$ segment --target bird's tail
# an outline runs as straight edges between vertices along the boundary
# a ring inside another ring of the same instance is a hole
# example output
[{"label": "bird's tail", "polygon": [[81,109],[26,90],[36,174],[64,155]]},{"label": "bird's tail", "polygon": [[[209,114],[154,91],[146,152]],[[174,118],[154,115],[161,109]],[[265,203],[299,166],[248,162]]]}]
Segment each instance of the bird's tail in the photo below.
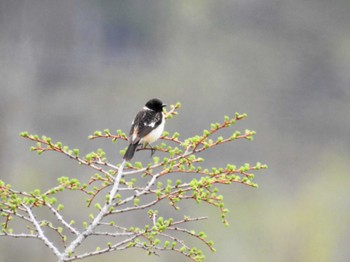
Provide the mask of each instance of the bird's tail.
[{"label": "bird's tail", "polygon": [[125,153],[123,159],[127,160],[127,161],[132,159],[136,150],[137,146],[138,148],[138,143],[134,144],[129,144],[129,145],[126,152]]}]

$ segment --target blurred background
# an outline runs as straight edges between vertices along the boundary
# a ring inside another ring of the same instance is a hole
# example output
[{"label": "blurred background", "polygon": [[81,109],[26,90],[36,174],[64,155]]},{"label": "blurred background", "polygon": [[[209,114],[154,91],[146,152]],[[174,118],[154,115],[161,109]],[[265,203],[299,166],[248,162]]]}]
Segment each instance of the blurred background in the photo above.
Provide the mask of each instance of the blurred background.
[{"label": "blurred background", "polygon": [[[172,132],[178,131],[183,138],[200,133],[212,122],[222,121],[224,115],[234,115],[235,111],[248,113],[248,118],[232,128],[240,130],[247,128],[257,131],[254,141],[235,142],[216,150],[206,157],[208,166],[262,162],[268,164],[269,169],[256,173],[257,190],[239,184],[220,188],[230,212],[228,216],[230,227],[223,226],[215,208],[192,205],[192,215],[209,216],[209,220],[196,224],[194,228],[203,229],[214,242],[217,252],[212,253],[193,239],[193,244],[204,249],[208,261],[348,261],[350,240],[350,175],[348,165],[350,158],[350,4],[348,0],[329,1],[279,0],[156,1],[146,0],[132,1],[82,0],[68,1],[0,0],[0,179],[12,184],[15,189],[30,191],[35,188],[46,189],[56,183],[56,179],[63,175],[84,180],[93,172],[60,155],[48,153],[39,157],[28,150],[32,143],[19,137],[21,131],[48,136],[73,148],[80,148],[83,154],[101,147],[107,151],[112,162],[119,163],[119,152],[126,144],[100,140],[88,141],[87,137],[95,131],[107,128],[114,132],[118,129],[128,132],[132,118],[149,98],[158,97],[169,105],[178,101],[183,105],[179,116],[167,122],[166,130]],[[56,261],[55,257],[41,241],[0,238],[0,261],[44,261]],[[169,253],[149,257],[143,250],[130,250],[88,259],[85,261],[187,261],[183,256]],[[66,200],[74,208],[80,200],[68,196]]]}]

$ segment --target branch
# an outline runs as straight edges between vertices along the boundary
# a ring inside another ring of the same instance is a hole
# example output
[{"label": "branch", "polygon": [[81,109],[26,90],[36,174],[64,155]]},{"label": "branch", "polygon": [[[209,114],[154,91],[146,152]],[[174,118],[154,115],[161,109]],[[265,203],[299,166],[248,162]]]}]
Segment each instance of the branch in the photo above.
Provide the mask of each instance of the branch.
[{"label": "branch", "polygon": [[33,238],[40,239],[38,235],[34,234],[28,234],[22,233],[18,234],[14,233],[0,233],[0,237],[5,236],[17,238]]},{"label": "branch", "polygon": [[116,178],[114,182],[114,184],[112,190],[110,191],[109,202],[108,200],[108,205],[112,205],[112,202],[119,187],[120,180],[123,174],[123,170],[126,163],[126,159],[125,161],[124,159],[118,171],[117,177]]},{"label": "branch", "polygon": [[79,231],[74,228],[68,223],[64,220],[61,214],[51,205],[47,203],[46,202],[46,206],[49,207],[49,208],[54,214],[61,223],[74,234],[77,235],[79,234]]},{"label": "branch", "polygon": [[31,208],[26,205],[23,204],[24,207],[29,216],[31,221],[35,228],[38,233],[38,235],[37,237],[43,241],[54,253],[57,257],[60,257],[61,255],[58,249],[54,246],[52,242],[50,242],[48,238],[45,235],[34,215],[32,212]]},{"label": "branch", "polygon": [[[61,143],[59,142],[55,144],[52,143],[50,138],[44,137],[41,140],[38,136],[32,135],[30,135],[24,132],[21,135],[22,137],[27,138],[33,141],[38,142],[36,147],[32,147],[31,150],[36,151],[40,154],[45,151],[55,151],[63,154],[72,159],[77,161],[81,164],[87,166],[88,166],[102,173],[108,177],[112,179],[113,179],[113,176],[108,173],[109,172],[105,170],[89,161],[83,159],[78,157],[78,154],[73,151],[69,152],[68,147],[66,151],[64,147],[63,149]],[[42,144],[46,145],[46,147],[41,147]],[[103,164],[100,161],[99,164]],[[112,165],[108,166],[112,167]],[[114,165],[113,167],[116,168]]]},{"label": "branch", "polygon": [[76,249],[83,241],[86,238],[92,234],[94,230],[99,224],[105,215],[109,212],[110,208],[114,205],[113,200],[118,189],[120,180],[123,173],[123,169],[126,162],[125,159],[119,169],[119,170],[112,189],[111,189],[108,202],[104,205],[98,214],[84,232],[80,233],[74,241],[72,241],[70,245],[66,248],[64,253],[58,257],[60,258],[59,262],[67,261],[72,260],[68,258],[74,253]]},{"label": "branch", "polygon": [[84,258],[98,255],[106,253],[117,250],[123,250],[131,247],[126,246],[122,246],[132,241],[143,234],[144,233],[138,233],[140,234],[135,234],[131,237],[124,240],[114,245],[112,245],[104,249],[98,250],[92,252],[88,252],[80,255],[74,256],[71,257],[63,261],[71,261]]}]

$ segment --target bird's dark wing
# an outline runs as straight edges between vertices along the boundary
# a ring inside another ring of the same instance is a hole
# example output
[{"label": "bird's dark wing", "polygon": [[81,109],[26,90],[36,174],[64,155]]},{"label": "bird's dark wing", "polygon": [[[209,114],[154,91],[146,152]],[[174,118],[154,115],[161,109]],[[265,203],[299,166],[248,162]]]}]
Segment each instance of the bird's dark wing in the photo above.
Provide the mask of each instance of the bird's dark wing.
[{"label": "bird's dark wing", "polygon": [[139,142],[141,138],[142,138],[147,135],[154,129],[159,126],[162,120],[162,113],[149,110],[141,110],[136,116],[133,122],[129,135],[129,142],[133,144],[135,144]]}]

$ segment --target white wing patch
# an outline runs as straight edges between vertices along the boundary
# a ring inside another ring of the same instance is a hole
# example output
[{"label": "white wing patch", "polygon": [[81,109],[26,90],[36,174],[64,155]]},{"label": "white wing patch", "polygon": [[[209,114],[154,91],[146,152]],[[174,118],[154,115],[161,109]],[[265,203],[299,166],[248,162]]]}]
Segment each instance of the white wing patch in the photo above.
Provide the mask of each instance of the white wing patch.
[{"label": "white wing patch", "polygon": [[[161,124],[158,126],[147,135],[141,139],[141,143],[148,143],[150,144],[156,141],[162,134],[164,130],[165,122],[164,115],[162,115],[162,119],[163,117]],[[155,122],[154,122],[150,124],[154,125],[153,126],[154,128]]]},{"label": "white wing patch", "polygon": [[154,127],[156,123],[157,122],[152,122],[147,124],[146,122],[145,125],[153,128],[154,128]]}]

